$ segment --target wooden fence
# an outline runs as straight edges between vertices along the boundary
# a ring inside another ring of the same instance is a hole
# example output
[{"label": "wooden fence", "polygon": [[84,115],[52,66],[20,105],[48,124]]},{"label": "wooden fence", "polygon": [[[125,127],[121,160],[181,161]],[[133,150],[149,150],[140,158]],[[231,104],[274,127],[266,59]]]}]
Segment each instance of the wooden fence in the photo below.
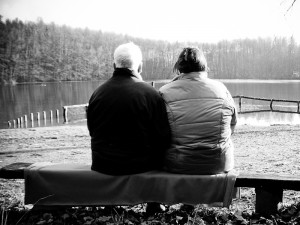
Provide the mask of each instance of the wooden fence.
[{"label": "wooden fence", "polygon": [[34,113],[30,113],[30,116],[24,115],[16,119],[8,121],[8,127],[11,128],[26,128],[30,126],[32,127],[37,126],[41,126],[41,122],[45,127],[47,124],[48,117],[49,119],[49,121],[52,126],[54,123],[54,122],[58,123],[60,122],[60,118],[59,116],[60,114],[58,109],[56,109],[55,112],[55,119],[53,113],[53,112],[51,109],[47,117],[47,111],[43,111],[41,116],[41,112],[37,112],[34,116]]},{"label": "wooden fence", "polygon": [[[247,113],[268,112],[291,113],[295,113],[300,114],[300,101],[291,100],[275,99],[260,98],[256,97],[252,97],[240,95],[236,96],[233,96],[234,99],[238,99],[238,110],[240,114]],[[267,104],[245,104],[246,103],[242,100],[245,99],[257,101],[267,102]],[[289,105],[279,105],[275,103],[292,103]],[[296,110],[291,110],[293,108]],[[244,107],[243,108],[243,104],[244,102]]]},{"label": "wooden fence", "polygon": [[88,104],[79,104],[81,105],[77,105],[63,106],[63,113],[64,123],[67,123],[76,121],[80,121],[86,119],[86,111]]}]

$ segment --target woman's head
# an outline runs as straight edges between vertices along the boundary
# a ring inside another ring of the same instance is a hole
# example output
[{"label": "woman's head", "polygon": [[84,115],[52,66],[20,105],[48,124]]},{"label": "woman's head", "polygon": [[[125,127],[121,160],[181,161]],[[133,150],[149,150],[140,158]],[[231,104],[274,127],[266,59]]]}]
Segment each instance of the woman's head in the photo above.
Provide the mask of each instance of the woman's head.
[{"label": "woman's head", "polygon": [[180,54],[177,61],[174,66],[173,71],[178,74],[183,73],[198,72],[207,71],[207,62],[203,53],[199,48],[195,47],[188,47],[183,49],[183,50]]}]

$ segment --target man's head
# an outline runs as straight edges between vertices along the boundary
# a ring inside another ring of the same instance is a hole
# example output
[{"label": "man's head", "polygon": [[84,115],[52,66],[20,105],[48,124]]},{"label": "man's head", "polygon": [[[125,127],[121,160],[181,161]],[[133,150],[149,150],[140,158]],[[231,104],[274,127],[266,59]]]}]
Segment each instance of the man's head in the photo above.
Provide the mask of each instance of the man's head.
[{"label": "man's head", "polygon": [[116,68],[128,68],[140,73],[142,68],[142,54],[140,48],[136,45],[134,43],[130,42],[130,43],[123,44],[117,47],[114,53],[114,63]]},{"label": "man's head", "polygon": [[184,48],[182,52],[180,54],[177,61],[174,66],[173,70],[178,74],[182,73],[199,72],[204,72],[208,70],[207,63],[207,62],[203,53],[199,48],[195,47],[187,47],[189,48]]}]

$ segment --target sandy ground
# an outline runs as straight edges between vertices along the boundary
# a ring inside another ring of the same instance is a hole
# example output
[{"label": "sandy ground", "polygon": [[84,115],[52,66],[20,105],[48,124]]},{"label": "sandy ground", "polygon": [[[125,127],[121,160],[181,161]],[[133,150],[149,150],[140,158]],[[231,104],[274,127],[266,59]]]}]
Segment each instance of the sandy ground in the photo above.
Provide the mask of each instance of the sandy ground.
[{"label": "sandy ground", "polygon": [[[45,161],[57,163],[60,162],[74,162],[87,163],[91,162],[90,141],[89,133],[86,126],[82,125],[63,125],[65,126],[47,127],[42,127],[22,129],[0,129],[0,167],[4,166],[14,162],[38,162]],[[251,126],[243,125],[237,127],[233,136],[233,140],[235,147],[235,164],[237,170],[251,173],[255,173],[292,175],[300,178],[300,126],[291,126],[287,125],[273,126]],[[0,187],[1,191],[0,200],[0,204],[11,202],[16,198],[20,198],[24,195],[23,184],[23,180],[8,180],[0,179]],[[300,201],[300,192],[289,191],[285,191],[284,196],[285,202],[289,203]],[[246,199],[253,200],[253,191],[246,189]]]}]

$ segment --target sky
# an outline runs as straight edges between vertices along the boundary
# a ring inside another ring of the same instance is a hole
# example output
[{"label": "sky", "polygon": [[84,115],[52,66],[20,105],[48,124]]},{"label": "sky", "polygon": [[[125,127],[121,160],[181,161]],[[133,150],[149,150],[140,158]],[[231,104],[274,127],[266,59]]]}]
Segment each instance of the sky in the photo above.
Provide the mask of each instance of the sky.
[{"label": "sky", "polygon": [[65,25],[76,28],[88,28],[92,30],[98,30],[111,32],[149,39],[185,42],[218,43],[218,41],[251,38],[249,39],[272,37],[294,37],[299,45],[300,43],[300,0],[297,0],[292,8],[288,10],[294,0],[0,0],[0,15],[2,15],[4,20],[18,18],[24,22],[29,21],[36,22],[39,17],[46,23],[53,22],[58,25]]}]

